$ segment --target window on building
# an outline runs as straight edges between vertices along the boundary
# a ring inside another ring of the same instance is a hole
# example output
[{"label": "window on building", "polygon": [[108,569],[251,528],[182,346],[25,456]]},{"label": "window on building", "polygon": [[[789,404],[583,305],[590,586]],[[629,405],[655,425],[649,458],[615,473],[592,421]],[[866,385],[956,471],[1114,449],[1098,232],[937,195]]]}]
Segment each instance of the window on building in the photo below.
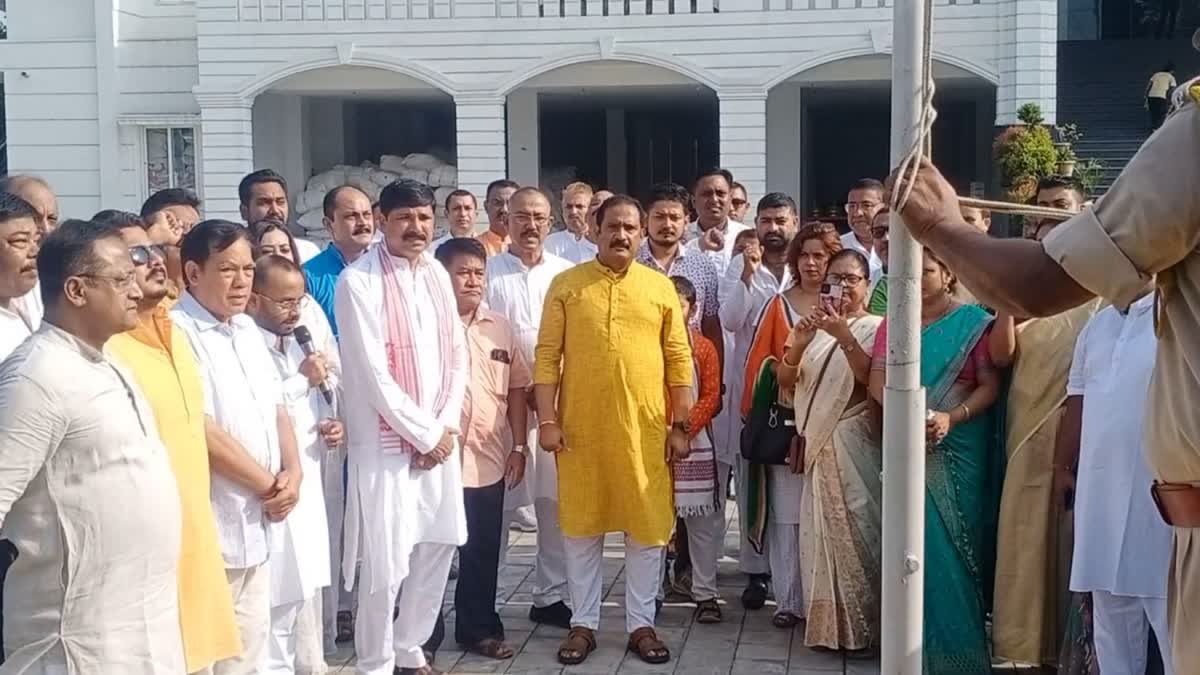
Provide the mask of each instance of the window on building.
[{"label": "window on building", "polygon": [[170,188],[181,188],[196,189],[196,164],[195,129],[188,127],[171,127],[167,128],[147,128],[145,138],[148,194],[153,194],[160,190]]}]

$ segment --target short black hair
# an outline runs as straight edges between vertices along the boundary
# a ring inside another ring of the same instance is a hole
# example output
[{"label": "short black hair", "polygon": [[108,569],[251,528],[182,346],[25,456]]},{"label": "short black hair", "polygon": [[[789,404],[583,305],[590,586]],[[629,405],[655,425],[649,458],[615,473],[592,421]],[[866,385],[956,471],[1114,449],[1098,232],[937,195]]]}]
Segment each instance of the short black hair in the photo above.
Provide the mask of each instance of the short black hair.
[{"label": "short black hair", "polygon": [[400,178],[381,189],[380,198],[380,208],[385,217],[396,208],[414,208],[426,206],[433,208],[436,200],[434,192],[427,184],[412,179]]},{"label": "short black hair", "polygon": [[596,213],[596,221],[598,225],[603,222],[605,215],[608,210],[622,206],[633,206],[638,212],[640,222],[644,223],[646,218],[646,211],[638,201],[629,195],[621,194],[615,194],[601,204]]},{"label": "short black hair", "polygon": [[92,216],[91,222],[104,225],[109,225],[120,229],[135,228],[145,229],[146,225],[142,218],[131,212],[112,209],[106,209],[98,212]]},{"label": "short black hair", "polygon": [[645,210],[648,211],[654,203],[662,201],[679,203],[686,211],[690,209],[692,205],[692,200],[691,195],[687,189],[675,183],[663,183],[655,184],[651,189],[643,203]]},{"label": "short black hair", "polygon": [[508,179],[499,179],[491,182],[487,187],[485,194],[485,199],[491,195],[494,190],[505,188],[520,189],[520,185],[515,181]]},{"label": "short black hair", "polygon": [[720,176],[729,184],[731,189],[735,182],[732,172],[724,168],[718,167],[711,167],[699,173],[694,180],[692,186],[693,192],[703,178],[715,176]]},{"label": "short black hair", "polygon": [[32,205],[22,198],[12,193],[0,191],[0,223],[6,223],[12,220],[23,218],[28,218],[32,219],[36,218],[38,214]]},{"label": "short black hair", "polygon": [[202,202],[193,190],[186,188],[168,188],[157,191],[144,202],[140,211],[141,218],[147,220],[155,214],[171,206],[188,206],[199,211]]},{"label": "short black hair", "polygon": [[338,196],[342,191],[349,190],[357,191],[369,200],[369,196],[358,187],[351,185],[341,185],[327,192],[323,199],[322,206],[322,210],[325,217],[331,219],[334,217],[334,210],[336,206],[336,200]]},{"label": "short black hair", "polygon": [[251,242],[249,230],[241,225],[223,219],[210,219],[198,223],[182,238],[180,248],[181,259],[183,263],[192,262],[203,266],[211,256],[225,250],[238,241]]},{"label": "short black hair", "polygon": [[[1053,189],[1065,188],[1076,192],[1080,202],[1086,201],[1088,196],[1081,182],[1074,177],[1061,175],[1052,175],[1043,177],[1037,182],[1036,192]],[[1034,200],[1036,204],[1036,193]]]},{"label": "short black hair", "polygon": [[880,181],[874,178],[862,178],[857,180],[850,186],[849,191],[858,190],[876,190],[882,193],[885,192],[884,184]]},{"label": "short black hair", "polygon": [[734,181],[731,185],[731,190],[740,190],[748,196],[748,191],[744,185],[740,182]]},{"label": "short black hair", "polygon": [[457,197],[467,196],[471,198],[473,205],[478,209],[478,203],[474,194],[468,190],[460,189],[456,189],[447,195],[445,202],[443,206],[448,212],[451,200]]},{"label": "short black hair", "polygon": [[862,275],[867,281],[870,281],[870,271],[869,262],[864,254],[857,250],[850,248],[845,248],[835,253],[830,257],[826,267],[832,266],[833,263],[842,259],[851,259],[857,264]]},{"label": "short black hair", "polygon": [[253,224],[248,228],[254,257],[257,261],[263,255],[261,248],[263,238],[270,232],[279,231],[285,234],[292,252],[293,260],[297,265],[301,265],[299,255],[294,236],[283,221],[272,218],[266,218]]},{"label": "short black hair", "polygon": [[111,225],[89,221],[72,219],[64,222],[42,240],[36,263],[43,305],[48,308],[55,305],[63,291],[66,280],[71,277],[99,273],[100,262],[95,254],[95,244],[99,241],[110,238],[120,239],[119,229]]},{"label": "short black hair", "polygon": [[763,196],[759,201],[756,208],[756,214],[768,209],[779,208],[788,208],[794,215],[798,215],[797,205],[792,197],[782,192],[772,192]]},{"label": "short black hair", "polygon": [[735,245],[743,239],[757,239],[757,233],[754,228],[748,228],[739,232],[734,238]]},{"label": "short black hair", "polygon": [[[261,291],[265,286],[271,273],[278,271],[298,274],[304,279],[302,268],[291,259],[277,255],[270,255],[259,258],[255,264],[255,273],[251,288],[255,291]],[[307,288],[307,280],[304,284]]]},{"label": "short black hair", "polygon": [[472,237],[452,237],[441,244],[435,252],[435,258],[444,266],[449,268],[455,258],[462,256],[475,257],[486,264],[487,254],[486,250],[480,241]]},{"label": "short black hair", "polygon": [[248,206],[251,196],[251,192],[254,186],[266,183],[276,183],[280,185],[286,195],[288,193],[288,189],[286,181],[281,175],[271,169],[261,169],[246,175],[240,182],[238,188],[239,199],[242,206]]},{"label": "short black hair", "polygon": [[689,305],[695,306],[697,300],[697,292],[695,286],[690,280],[683,276],[678,275],[674,275],[669,278],[674,285],[677,294],[688,301]]}]

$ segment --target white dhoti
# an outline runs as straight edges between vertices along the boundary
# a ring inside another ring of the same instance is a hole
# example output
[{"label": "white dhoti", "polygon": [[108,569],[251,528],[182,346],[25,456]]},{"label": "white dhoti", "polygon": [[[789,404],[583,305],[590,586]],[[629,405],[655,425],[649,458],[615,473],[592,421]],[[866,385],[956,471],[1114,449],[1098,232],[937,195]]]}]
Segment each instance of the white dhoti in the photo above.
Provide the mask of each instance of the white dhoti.
[{"label": "white dhoti", "polygon": [[1093,591],[1093,627],[1097,662],[1100,670],[1105,675],[1143,675],[1146,671],[1150,629],[1159,642],[1165,675],[1174,675],[1168,634],[1167,603],[1166,598],[1148,598],[1116,595],[1103,591]]},{"label": "white dhoti", "polygon": [[200,673],[211,675],[257,675],[264,671],[267,662],[268,642],[271,624],[270,592],[271,588],[269,562],[255,567],[240,569],[226,569],[226,574],[230,587],[243,650],[239,656],[220,661]]},{"label": "white dhoti", "polygon": [[[602,567],[604,536],[591,537],[564,537],[569,591],[573,610],[572,625],[595,630],[599,629],[603,573]],[[656,610],[655,603],[660,584],[660,573],[666,547],[640,545],[627,534],[624,536],[625,566],[626,631],[631,633],[639,628],[654,626]]]},{"label": "white dhoti", "polygon": [[271,608],[271,628],[268,661],[263,673],[267,675],[323,675],[327,672],[322,641],[321,595],[317,594],[308,601],[295,602],[276,606]]},{"label": "white dhoti", "polygon": [[777,605],[776,614],[787,613],[803,618],[805,614],[800,569],[800,537],[799,532],[801,501],[806,476],[792,474],[788,466],[771,466],[768,471],[769,509],[766,535],[773,589]]}]

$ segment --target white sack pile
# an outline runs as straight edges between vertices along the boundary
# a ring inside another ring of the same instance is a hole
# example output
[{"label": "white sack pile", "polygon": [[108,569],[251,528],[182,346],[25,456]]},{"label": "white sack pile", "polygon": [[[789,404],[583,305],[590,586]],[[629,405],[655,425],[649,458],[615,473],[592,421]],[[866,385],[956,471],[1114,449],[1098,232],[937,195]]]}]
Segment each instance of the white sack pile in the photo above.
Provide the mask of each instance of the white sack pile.
[{"label": "white sack pile", "polygon": [[310,178],[304,191],[298,196],[294,209],[301,236],[322,242],[328,241],[329,235],[322,222],[322,206],[325,195],[331,190],[343,185],[352,185],[364,191],[373,203],[377,200],[382,187],[400,178],[409,178],[423,182],[434,188],[437,199],[436,236],[440,236],[447,228],[444,206],[446,196],[457,187],[457,168],[430,154],[414,153],[406,156],[383,155],[378,166],[367,161],[359,166],[337,165]]}]

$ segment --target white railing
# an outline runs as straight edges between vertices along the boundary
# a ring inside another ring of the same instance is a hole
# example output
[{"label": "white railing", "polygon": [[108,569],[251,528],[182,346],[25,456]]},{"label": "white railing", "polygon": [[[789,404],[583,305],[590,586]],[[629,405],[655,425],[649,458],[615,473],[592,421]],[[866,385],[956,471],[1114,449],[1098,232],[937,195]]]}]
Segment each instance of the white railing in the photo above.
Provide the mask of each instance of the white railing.
[{"label": "white railing", "polygon": [[[456,18],[562,17],[582,17],[705,14],[731,12],[885,8],[893,6],[893,0],[236,0],[232,2],[216,2],[240,21],[253,22],[337,21]],[[979,5],[984,0],[934,0],[937,5]]]}]

